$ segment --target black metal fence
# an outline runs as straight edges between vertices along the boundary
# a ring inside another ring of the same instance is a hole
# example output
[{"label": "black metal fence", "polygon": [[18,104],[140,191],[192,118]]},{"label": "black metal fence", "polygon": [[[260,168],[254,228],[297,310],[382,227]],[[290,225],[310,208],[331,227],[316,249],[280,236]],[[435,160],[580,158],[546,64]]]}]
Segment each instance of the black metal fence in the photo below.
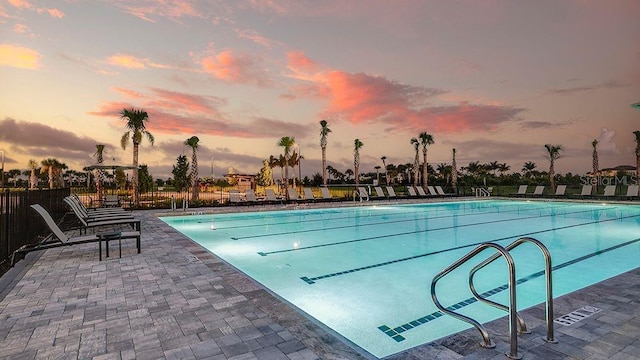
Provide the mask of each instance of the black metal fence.
[{"label": "black metal fence", "polygon": [[64,197],[70,195],[70,188],[64,189],[42,190],[28,190],[10,191],[6,188],[0,195],[0,265],[6,265],[10,258],[13,252],[22,246],[29,244],[35,241],[37,235],[43,234],[47,231],[45,223],[37,218],[36,213],[30,209],[30,205],[35,204],[39,204],[49,211],[51,215],[56,221],[61,219],[66,211],[63,201]]}]

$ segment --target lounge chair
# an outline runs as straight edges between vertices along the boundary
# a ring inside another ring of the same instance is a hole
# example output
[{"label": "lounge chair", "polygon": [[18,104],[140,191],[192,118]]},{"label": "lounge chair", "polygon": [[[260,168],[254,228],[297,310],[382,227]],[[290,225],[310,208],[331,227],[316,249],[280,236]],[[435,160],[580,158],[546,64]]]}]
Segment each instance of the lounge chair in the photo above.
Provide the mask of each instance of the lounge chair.
[{"label": "lounge chair", "polygon": [[436,191],[439,196],[453,196],[454,194],[449,193],[445,193],[442,187],[443,186],[435,186]]},{"label": "lounge chair", "polygon": [[525,196],[527,191],[528,185],[520,185],[517,193],[515,194],[512,195],[514,196]]},{"label": "lounge chair", "polygon": [[120,197],[117,195],[105,195],[105,197],[103,201],[103,206],[106,207],[119,207],[121,206]]},{"label": "lounge chair", "polygon": [[407,191],[410,197],[418,197],[418,196],[414,187],[412,186],[407,186]]},{"label": "lounge chair", "polygon": [[627,199],[631,200],[639,196],[639,185],[628,185],[626,194],[624,195],[619,195],[624,197]]},{"label": "lounge chair", "polygon": [[354,202],[357,197],[361,203],[363,201],[369,201],[369,195],[366,188],[362,187],[359,187],[355,190],[354,195]]},{"label": "lounge chair", "polygon": [[564,185],[558,185],[556,189],[556,191],[553,195],[553,196],[558,197],[565,196],[566,188],[568,186]]},{"label": "lounge chair", "polygon": [[393,187],[391,186],[386,186],[387,193],[389,198],[396,198],[397,196],[395,192]]},{"label": "lounge chair", "polygon": [[583,185],[580,196],[583,197],[590,196],[592,195],[593,185]]},{"label": "lounge chair", "polygon": [[287,193],[288,201],[299,201],[300,199],[300,197],[298,193],[295,188],[291,187],[293,188],[287,188]]},{"label": "lounge chair", "polygon": [[423,188],[420,186],[416,186],[415,188],[417,192],[420,197],[424,197],[428,196],[425,192]]},{"label": "lounge chair", "polygon": [[[435,197],[439,196],[439,195],[435,189],[434,186],[428,186],[427,188],[429,192],[429,196],[433,196]],[[419,187],[418,187],[419,189],[421,188]]]},{"label": "lounge chair", "polygon": [[537,186],[536,187],[534,191],[531,195],[534,196],[542,196],[544,191],[545,186],[539,186],[541,185]]},{"label": "lounge chair", "polygon": [[616,186],[617,185],[607,185],[605,187],[603,196],[606,197],[611,197],[615,196]]},{"label": "lounge chair", "polygon": [[104,207],[97,208],[91,207],[86,207],[77,194],[73,194],[68,196],[82,211],[91,214],[122,214],[127,210],[121,207],[112,207],[108,208]]},{"label": "lounge chair", "polygon": [[100,217],[96,218],[89,218],[84,216],[75,205],[73,205],[66,197],[63,201],[69,206],[76,217],[79,220],[83,227],[80,231],[90,228],[94,228],[103,226],[124,225],[129,225],[137,231],[140,231],[141,227],[141,223],[139,219],[134,218],[131,214],[125,214],[122,216]]},{"label": "lounge chair", "polygon": [[[42,242],[34,245],[26,245],[13,252],[11,259],[11,265],[13,266],[15,262],[15,258],[16,254],[64,246],[68,246],[78,244],[106,241],[110,238],[129,239],[136,239],[136,243],[138,254],[141,250],[140,231],[129,231],[102,233],[77,236],[73,237],[69,237],[61,230],[47,211],[39,204],[30,205],[41,217],[52,232],[51,236],[46,237]],[[100,259],[102,254],[100,253]],[[107,247],[108,250],[108,242]]]},{"label": "lounge chair", "polygon": [[375,198],[378,199],[385,199],[386,197],[381,187],[377,186],[375,187],[374,188],[375,194],[376,194]]},{"label": "lounge chair", "polygon": [[239,190],[229,190],[229,202],[231,205],[235,205],[240,204],[243,202],[240,196]]},{"label": "lounge chair", "polygon": [[250,189],[246,190],[245,191],[245,198],[247,203],[254,204],[258,203],[259,201],[257,198],[255,193],[254,190]]},{"label": "lounge chair", "polygon": [[85,222],[90,223],[101,221],[120,219],[133,219],[132,213],[123,211],[115,212],[99,213],[93,212],[89,213],[75,201],[73,197],[69,196],[63,199],[63,201],[75,214],[78,218],[82,218]]},{"label": "lounge chair", "polygon": [[305,187],[304,189],[303,187],[304,200],[308,202],[314,202],[317,200],[315,196],[314,197],[313,192],[311,188]]},{"label": "lounge chair", "polygon": [[273,203],[279,202],[281,201],[277,198],[275,193],[273,189],[269,188],[268,187],[265,191],[266,201]]},{"label": "lounge chair", "polygon": [[328,188],[326,187],[321,187],[322,198],[320,199],[327,201],[337,201],[338,199],[332,197]]}]

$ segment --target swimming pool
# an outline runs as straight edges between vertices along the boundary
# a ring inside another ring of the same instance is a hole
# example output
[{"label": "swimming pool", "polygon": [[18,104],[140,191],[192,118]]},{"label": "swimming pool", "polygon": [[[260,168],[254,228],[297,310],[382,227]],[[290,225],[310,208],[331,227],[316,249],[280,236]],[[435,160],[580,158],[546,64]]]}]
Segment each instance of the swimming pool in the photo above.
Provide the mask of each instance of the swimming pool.
[{"label": "swimming pool", "polygon": [[[558,202],[496,201],[487,200],[439,203],[368,206],[168,217],[162,220],[265,286],[283,299],[345,338],[354,345],[380,358],[420,345],[468,328],[468,324],[438,312],[430,296],[430,284],[435,275],[481,243],[491,241],[506,246],[521,236],[531,236],[543,242],[551,252],[554,268],[554,297],[560,296],[640,266],[640,206]],[[472,261],[440,281],[438,287],[439,300],[446,306],[458,304],[461,313],[485,323],[506,314],[498,310],[468,299],[472,298],[467,282],[468,270],[493,252],[487,251],[476,262]],[[518,310],[529,307],[545,301],[544,276],[537,275],[544,269],[544,260],[535,247],[522,246],[512,251],[516,266],[517,279],[525,279],[518,286]],[[499,288],[508,282],[504,261],[496,261],[476,275],[476,288],[482,292]],[[508,297],[507,291],[498,291],[490,298],[506,304]]]}]

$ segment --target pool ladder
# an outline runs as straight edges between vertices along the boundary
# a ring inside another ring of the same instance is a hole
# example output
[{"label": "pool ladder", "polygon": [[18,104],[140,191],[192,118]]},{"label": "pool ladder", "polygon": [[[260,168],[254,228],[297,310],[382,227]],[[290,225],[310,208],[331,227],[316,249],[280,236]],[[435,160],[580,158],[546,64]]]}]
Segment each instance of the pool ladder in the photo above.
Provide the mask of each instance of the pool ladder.
[{"label": "pool ladder", "polygon": [[[527,329],[524,320],[517,312],[516,299],[516,287],[515,264],[509,251],[525,243],[531,243],[537,246],[543,254],[545,261],[546,299],[546,313],[547,335],[543,340],[550,343],[557,343],[554,339],[553,318],[552,273],[551,257],[547,248],[539,241],[530,237],[523,237],[504,247],[498,244],[489,242],[481,244],[473,250],[436,275],[431,284],[431,296],[436,306],[444,313],[471,324],[480,332],[483,339],[480,345],[486,348],[491,348],[495,347],[483,325],[470,317],[455,312],[443,306],[438,299],[435,291],[437,282],[442,278],[486,249],[491,248],[495,249],[496,253],[481,262],[470,270],[469,277],[469,287],[475,298],[479,301],[508,312],[509,316],[510,352],[504,354],[511,359],[521,359],[517,351],[517,332],[524,333],[530,333]],[[508,266],[509,276],[508,282],[509,294],[509,306],[504,305],[485,298],[476,291],[474,284],[474,276],[479,270],[503,256]]]}]

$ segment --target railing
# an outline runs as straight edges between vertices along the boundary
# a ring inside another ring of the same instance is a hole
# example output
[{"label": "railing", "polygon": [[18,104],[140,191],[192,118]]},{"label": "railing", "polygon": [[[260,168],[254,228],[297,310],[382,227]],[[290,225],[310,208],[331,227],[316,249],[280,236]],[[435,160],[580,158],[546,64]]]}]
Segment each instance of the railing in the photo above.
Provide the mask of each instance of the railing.
[{"label": "railing", "polygon": [[[506,247],[493,243],[483,243],[442,271],[435,276],[431,284],[431,296],[436,306],[444,313],[471,324],[479,331],[483,339],[480,345],[487,348],[491,348],[495,346],[484,326],[474,319],[456,312],[443,306],[438,299],[436,293],[436,286],[438,281],[486,249],[492,248],[498,252],[473,267],[469,274],[469,287],[475,298],[482,302],[508,312],[509,318],[510,351],[504,355],[512,359],[519,359],[517,341],[518,327],[521,333],[528,333],[525,322],[517,313],[516,294],[515,263],[509,251],[524,243],[532,243],[540,249],[545,259],[545,269],[547,293],[546,300],[546,310],[547,336],[544,340],[551,343],[555,343],[553,332],[553,308],[552,285],[552,267],[550,254],[545,246],[536,239],[525,237],[517,240]],[[507,262],[508,272],[509,306],[500,304],[485,298],[476,291],[473,281],[476,272],[501,257]]]},{"label": "railing", "polygon": [[6,190],[0,194],[0,264],[6,264],[10,259],[12,253],[20,247],[34,242],[37,235],[43,234],[46,230],[46,226],[40,221],[36,217],[29,207],[33,204],[39,204],[48,210],[56,221],[61,220],[66,210],[62,199],[70,194],[70,188],[64,189],[42,190],[28,190],[12,191]]}]

